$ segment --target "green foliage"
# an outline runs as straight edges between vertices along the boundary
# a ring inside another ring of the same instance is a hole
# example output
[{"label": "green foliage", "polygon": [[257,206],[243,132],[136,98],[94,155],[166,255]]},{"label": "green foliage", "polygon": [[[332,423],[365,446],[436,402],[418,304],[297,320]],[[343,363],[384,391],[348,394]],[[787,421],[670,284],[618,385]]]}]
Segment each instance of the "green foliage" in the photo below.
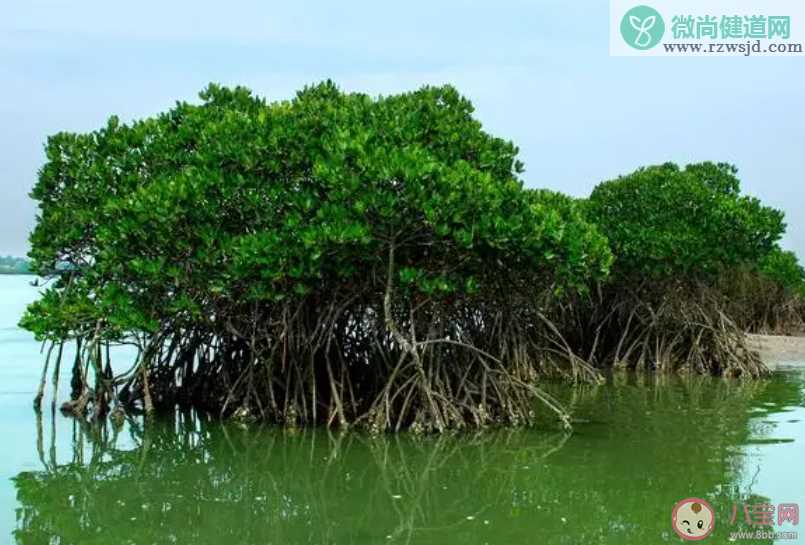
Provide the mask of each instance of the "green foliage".
[{"label": "green foliage", "polygon": [[799,263],[796,254],[790,251],[785,251],[777,247],[760,261],[759,268],[760,273],[767,278],[775,282],[789,293],[798,294],[805,297],[805,270]]},{"label": "green foliage", "polygon": [[762,205],[758,199],[740,195],[740,184],[734,166],[706,162],[687,166],[683,169],[672,163],[638,169],[634,173],[597,185],[588,202],[588,215],[609,240],[616,259],[616,269],[619,276],[644,275],[652,278],[685,277],[693,278],[711,275],[726,267],[757,263],[772,250],[785,229],[783,214],[779,211]]},{"label": "green foliage", "polygon": [[[201,94],[201,105],[181,103],[167,113],[127,125],[112,117],[105,128],[88,134],[58,134],[48,139],[47,160],[32,195],[41,205],[40,219],[31,237],[34,269],[44,275],[66,266],[77,281],[60,283],[47,298],[32,307],[22,324],[42,335],[64,331],[56,322],[74,323],[70,331],[85,330],[100,319],[108,330],[151,331],[161,323],[198,325],[220,309],[272,303],[379,280],[391,245],[396,248],[397,278],[409,296],[468,296],[497,289],[503,277],[526,279],[529,291],[583,289],[591,279],[604,277],[611,259],[605,239],[583,218],[573,200],[550,192],[525,190],[517,175],[522,171],[514,144],[488,135],[472,116],[473,106],[451,87],[427,87],[414,92],[376,99],[360,94],[344,94],[329,82],[304,89],[293,100],[269,104],[242,88],[229,89],[212,85]],[[81,311],[53,322],[48,319],[69,311],[54,308],[68,299]]]}]

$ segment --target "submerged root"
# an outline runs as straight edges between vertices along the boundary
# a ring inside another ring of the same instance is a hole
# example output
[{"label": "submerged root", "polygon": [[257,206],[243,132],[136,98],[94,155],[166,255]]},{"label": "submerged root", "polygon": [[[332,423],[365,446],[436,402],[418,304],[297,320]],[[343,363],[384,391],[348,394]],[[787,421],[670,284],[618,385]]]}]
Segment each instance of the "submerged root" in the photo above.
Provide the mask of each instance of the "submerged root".
[{"label": "submerged root", "polygon": [[482,301],[442,302],[397,297],[388,287],[381,304],[361,291],[310,296],[294,303],[286,302],[265,308],[221,309],[215,315],[232,316],[224,322],[181,327],[167,325],[151,336],[136,338],[141,354],[126,373],[112,377],[108,348],[96,336],[76,342],[80,349],[73,368],[74,399],[62,407],[70,414],[103,418],[112,406],[112,419],[128,414],[170,412],[179,406],[245,422],[261,420],[292,428],[317,425],[342,428],[356,427],[375,433],[408,429],[424,433],[503,426],[532,425],[547,412],[565,428],[571,428],[571,412],[539,386],[542,378],[553,377],[582,383],[601,383],[603,368],[702,373],[730,377],[759,377],[769,371],[748,346],[744,333],[723,309],[723,301],[706,289],[675,286],[657,290],[602,289],[595,298],[565,307],[516,299],[487,305]]},{"label": "submerged root", "polygon": [[[573,419],[563,405],[538,385],[543,376],[553,376],[593,382],[600,380],[598,372],[574,352],[553,323],[522,305],[516,313],[488,312],[476,308],[430,303],[413,309],[395,303],[379,310],[352,295],[336,297],[326,305],[314,299],[298,306],[285,305],[273,310],[272,316],[257,315],[248,322],[226,324],[224,331],[167,329],[141,341],[140,359],[127,372],[115,377],[106,376],[109,350],[98,350],[96,343],[84,340],[81,358],[77,358],[79,395],[62,407],[65,413],[102,419],[111,408],[111,419],[119,419],[124,414],[170,412],[178,405],[241,421],[266,420],[290,428],[315,425],[361,428],[375,433],[408,429],[425,433],[496,426],[532,425],[545,411],[568,429]],[[96,376],[92,388],[89,377],[100,372],[102,381]]]},{"label": "submerged root", "polygon": [[746,333],[726,312],[723,297],[717,292],[702,286],[673,285],[660,288],[654,286],[637,290],[615,289],[600,297],[605,301],[593,305],[593,314],[600,308],[615,309],[599,319],[598,330],[604,332],[596,341],[594,351],[600,364],[626,369],[700,373],[729,377],[758,377],[766,375],[769,371],[756,352],[749,347]]}]

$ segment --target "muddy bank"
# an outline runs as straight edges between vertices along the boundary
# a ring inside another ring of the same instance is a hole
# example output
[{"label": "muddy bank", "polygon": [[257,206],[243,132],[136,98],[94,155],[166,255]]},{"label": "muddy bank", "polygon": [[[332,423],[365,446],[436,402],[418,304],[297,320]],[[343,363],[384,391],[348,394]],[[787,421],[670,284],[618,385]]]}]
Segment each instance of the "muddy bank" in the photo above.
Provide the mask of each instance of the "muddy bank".
[{"label": "muddy bank", "polygon": [[773,368],[780,364],[788,365],[797,364],[805,366],[805,336],[791,336],[761,335],[751,334],[748,335],[750,346],[759,352],[761,357],[766,364]]}]

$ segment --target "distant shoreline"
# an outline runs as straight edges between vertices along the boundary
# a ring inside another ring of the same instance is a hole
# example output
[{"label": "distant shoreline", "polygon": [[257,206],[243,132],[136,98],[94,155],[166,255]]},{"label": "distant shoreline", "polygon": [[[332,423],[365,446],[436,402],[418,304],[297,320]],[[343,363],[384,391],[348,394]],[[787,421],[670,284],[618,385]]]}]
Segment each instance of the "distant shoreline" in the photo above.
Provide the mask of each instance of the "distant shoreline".
[{"label": "distant shoreline", "polygon": [[0,255],[0,275],[28,275],[32,274],[30,261],[25,258],[8,255],[4,256]]}]

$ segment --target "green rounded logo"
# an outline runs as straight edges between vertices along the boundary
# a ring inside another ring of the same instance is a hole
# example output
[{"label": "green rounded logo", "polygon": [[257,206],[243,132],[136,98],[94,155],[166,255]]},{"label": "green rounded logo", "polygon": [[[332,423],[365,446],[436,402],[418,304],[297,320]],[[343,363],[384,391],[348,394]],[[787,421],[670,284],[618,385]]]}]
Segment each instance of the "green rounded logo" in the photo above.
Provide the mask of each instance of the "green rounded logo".
[{"label": "green rounded logo", "polygon": [[622,36],[627,44],[636,49],[641,50],[647,50],[657,45],[663,37],[665,30],[665,24],[660,14],[653,8],[644,5],[640,5],[632,8],[626,12],[621,22],[620,29]]}]

